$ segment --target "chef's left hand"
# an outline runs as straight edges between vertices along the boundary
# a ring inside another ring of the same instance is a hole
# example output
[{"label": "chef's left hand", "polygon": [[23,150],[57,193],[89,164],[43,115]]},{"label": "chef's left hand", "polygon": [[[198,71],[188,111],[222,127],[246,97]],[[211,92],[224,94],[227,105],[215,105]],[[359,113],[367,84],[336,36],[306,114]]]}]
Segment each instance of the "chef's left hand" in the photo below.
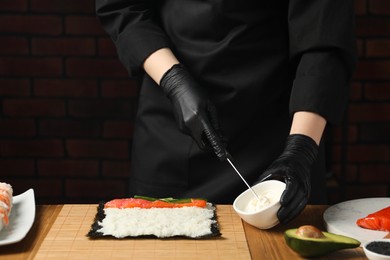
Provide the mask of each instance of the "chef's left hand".
[{"label": "chef's left hand", "polygon": [[258,178],[257,183],[267,180],[278,180],[286,182],[286,188],[282,195],[280,200],[281,206],[277,214],[279,220],[283,225],[295,218],[305,207],[308,202],[311,187],[310,180],[310,169],[317,156],[318,150],[318,146],[313,139],[307,136],[299,134],[293,134],[288,136],[284,150],[280,157],[273,162],[263,174]]}]

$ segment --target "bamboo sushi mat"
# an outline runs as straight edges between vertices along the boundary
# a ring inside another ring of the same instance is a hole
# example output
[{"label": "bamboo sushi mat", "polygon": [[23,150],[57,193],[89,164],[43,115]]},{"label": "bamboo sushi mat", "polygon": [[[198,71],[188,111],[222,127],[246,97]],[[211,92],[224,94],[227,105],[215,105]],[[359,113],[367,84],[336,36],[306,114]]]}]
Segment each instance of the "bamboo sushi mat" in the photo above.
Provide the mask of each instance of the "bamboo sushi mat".
[{"label": "bamboo sushi mat", "polygon": [[119,258],[134,259],[232,259],[251,259],[241,219],[233,210],[231,205],[217,205],[217,214],[222,236],[203,240],[177,239],[116,239],[112,238],[92,240],[85,236],[89,231],[97,210],[97,205],[64,205],[59,214],[52,227],[43,241],[34,259],[115,259]]}]

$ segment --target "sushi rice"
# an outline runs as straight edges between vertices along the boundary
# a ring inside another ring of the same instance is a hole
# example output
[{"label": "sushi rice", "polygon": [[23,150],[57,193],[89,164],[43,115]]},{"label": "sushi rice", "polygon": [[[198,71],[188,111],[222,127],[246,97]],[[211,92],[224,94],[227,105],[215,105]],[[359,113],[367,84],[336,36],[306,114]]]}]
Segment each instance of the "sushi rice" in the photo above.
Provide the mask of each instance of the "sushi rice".
[{"label": "sushi rice", "polygon": [[3,182],[0,182],[0,231],[9,224],[9,218],[11,211],[13,203],[13,190],[11,185],[7,183]]},{"label": "sushi rice", "polygon": [[164,238],[175,237],[200,238],[205,238],[220,235],[215,213],[216,207],[211,203],[207,203],[206,208],[196,207],[168,208],[151,208],[147,209],[141,208],[104,208],[100,206],[101,215],[97,214],[94,225],[88,235],[89,237],[108,236],[112,236],[117,238],[134,237],[151,237]]}]

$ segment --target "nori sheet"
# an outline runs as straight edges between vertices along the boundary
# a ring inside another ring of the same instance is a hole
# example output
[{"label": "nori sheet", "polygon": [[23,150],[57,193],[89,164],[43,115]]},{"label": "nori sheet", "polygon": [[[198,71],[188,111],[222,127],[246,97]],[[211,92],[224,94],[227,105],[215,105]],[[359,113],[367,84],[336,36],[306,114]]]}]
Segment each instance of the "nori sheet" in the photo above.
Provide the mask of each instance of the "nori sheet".
[{"label": "nori sheet", "polygon": [[105,201],[100,201],[99,204],[97,208],[97,212],[96,214],[90,230],[87,234],[88,237],[92,239],[111,238],[119,239],[132,238],[155,238],[162,239],[177,238],[200,239],[206,239],[214,237],[221,236],[219,225],[217,219],[215,203],[211,205],[214,207],[214,213],[212,218],[211,219],[216,220],[211,226],[211,230],[210,228],[211,233],[209,234],[197,237],[192,237],[181,235],[182,236],[177,236],[167,237],[161,238],[154,235],[131,236],[129,236],[122,238],[117,238],[111,235],[105,235],[102,233],[97,231],[103,227],[99,224],[105,217],[104,209]]}]

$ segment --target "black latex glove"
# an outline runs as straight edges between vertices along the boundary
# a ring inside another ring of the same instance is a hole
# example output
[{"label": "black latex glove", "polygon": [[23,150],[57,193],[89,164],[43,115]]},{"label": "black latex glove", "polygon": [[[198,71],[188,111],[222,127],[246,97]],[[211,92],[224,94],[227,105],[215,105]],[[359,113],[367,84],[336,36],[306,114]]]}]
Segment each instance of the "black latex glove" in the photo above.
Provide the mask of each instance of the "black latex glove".
[{"label": "black latex glove", "polygon": [[280,157],[273,162],[263,174],[258,179],[257,183],[267,180],[278,180],[286,182],[286,188],[282,195],[280,200],[281,206],[277,214],[279,221],[284,224],[290,221],[298,215],[305,207],[308,202],[311,188],[310,179],[310,169],[318,154],[318,147],[314,140],[307,136],[298,134],[295,134],[288,136],[284,150]]},{"label": "black latex glove", "polygon": [[216,155],[221,161],[225,161],[227,157],[227,152],[224,145],[217,118],[216,110],[214,106],[202,91],[200,87],[184,67],[180,64],[176,64],[164,74],[160,82],[160,85],[172,103],[175,117],[179,125],[181,131],[192,136],[200,149],[205,150],[211,147]]}]

